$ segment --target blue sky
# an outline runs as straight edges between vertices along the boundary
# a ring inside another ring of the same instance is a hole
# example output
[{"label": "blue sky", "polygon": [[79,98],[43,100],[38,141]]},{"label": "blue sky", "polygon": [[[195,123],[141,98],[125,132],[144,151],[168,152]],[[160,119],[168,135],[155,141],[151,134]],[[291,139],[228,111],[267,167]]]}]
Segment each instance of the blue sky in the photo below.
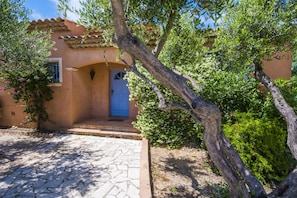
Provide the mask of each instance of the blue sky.
[{"label": "blue sky", "polygon": [[[57,8],[58,2],[60,1],[56,0],[25,0],[25,7],[31,10],[32,12],[32,14],[30,16],[30,20],[47,19],[53,18],[62,17]],[[78,16],[72,13],[68,13],[67,15],[67,19],[75,21],[78,19]],[[70,6],[73,7],[79,7],[79,0],[70,0]]]},{"label": "blue sky", "polygon": [[[26,7],[32,11],[32,13],[30,16],[30,20],[47,19],[61,17],[63,18],[62,14],[58,11],[58,8],[59,0],[25,0],[25,7]],[[69,6],[72,7],[79,8],[80,6],[80,1],[83,1],[81,0],[69,0]],[[78,20],[78,16],[76,14],[67,12],[67,19],[69,20],[76,21]],[[210,21],[205,21],[205,18],[202,17],[202,21],[206,22],[206,24],[210,24],[212,27],[213,25],[210,19]]]}]

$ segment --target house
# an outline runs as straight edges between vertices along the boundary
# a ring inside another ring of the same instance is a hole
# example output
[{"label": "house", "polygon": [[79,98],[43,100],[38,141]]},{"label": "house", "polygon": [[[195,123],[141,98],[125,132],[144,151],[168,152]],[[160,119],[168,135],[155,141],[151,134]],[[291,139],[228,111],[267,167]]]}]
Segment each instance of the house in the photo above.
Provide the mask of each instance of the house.
[{"label": "house", "polygon": [[[90,119],[97,120],[109,120],[115,118],[121,118],[130,121],[135,120],[139,110],[135,106],[135,101],[129,101],[129,93],[126,82],[123,78],[125,74],[125,65],[116,61],[117,52],[115,47],[109,46],[104,46],[102,40],[102,32],[98,31],[91,31],[86,34],[86,28],[66,19],[57,18],[56,19],[32,21],[30,28],[38,28],[42,30],[52,30],[52,39],[55,43],[56,50],[52,50],[52,54],[48,59],[48,64],[51,68],[54,75],[55,82],[51,86],[54,92],[53,97],[54,99],[46,103],[46,108],[49,115],[49,121],[43,124],[44,128],[51,129],[70,128],[76,123]],[[26,115],[21,104],[15,104],[9,95],[6,91],[0,90],[0,126],[20,126],[25,119]],[[264,65],[270,64],[264,69],[271,77],[276,78],[281,77],[289,79],[291,75],[292,54],[286,54],[287,58],[280,60],[264,61]],[[125,56],[128,60],[130,56]],[[31,127],[32,125],[25,125]]]},{"label": "house", "polygon": [[[55,83],[51,85],[54,92],[53,97],[54,99],[46,103],[46,108],[49,115],[49,121],[43,124],[44,128],[51,129],[66,128],[70,127],[77,122],[92,118],[100,120],[107,120],[113,117],[118,117],[125,118],[129,120],[135,120],[138,110],[135,106],[135,101],[129,101],[129,92],[126,84],[128,83],[123,78],[125,74],[125,65],[116,61],[117,49],[109,46],[102,47],[102,37],[100,31],[90,32],[86,36],[86,28],[68,20],[59,18],[55,19],[32,21],[30,28],[37,28],[43,30],[52,30],[52,39],[55,43],[56,50],[52,50],[52,54],[48,59],[48,63],[51,67],[54,74]],[[25,116],[22,105],[13,103],[10,95],[1,90],[0,95],[1,116],[0,121],[0,126],[18,126],[25,120]]]}]

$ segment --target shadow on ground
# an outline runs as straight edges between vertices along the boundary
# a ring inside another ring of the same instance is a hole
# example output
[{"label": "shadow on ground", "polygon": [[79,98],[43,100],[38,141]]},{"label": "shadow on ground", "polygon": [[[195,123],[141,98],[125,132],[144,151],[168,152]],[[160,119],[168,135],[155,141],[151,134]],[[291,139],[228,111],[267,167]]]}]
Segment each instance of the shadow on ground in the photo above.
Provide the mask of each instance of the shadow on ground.
[{"label": "shadow on ground", "polygon": [[41,197],[56,197],[66,195],[78,195],[84,197],[90,189],[94,187],[97,178],[102,177],[101,172],[105,170],[94,166],[91,162],[95,153],[97,158],[102,156],[99,149],[90,151],[85,147],[81,147],[73,142],[65,142],[67,135],[59,135],[52,138],[43,138],[22,136],[18,136],[11,138],[4,139],[1,135],[0,148],[0,197],[15,197],[17,196],[32,197],[36,196]]},{"label": "shadow on ground", "polygon": [[225,198],[229,197],[229,187],[223,182],[223,178],[213,172],[212,172],[206,152],[197,148],[189,147],[185,147],[178,149],[169,150],[161,147],[151,147],[152,167],[152,172],[154,196],[157,198],[185,198],[204,197]]}]

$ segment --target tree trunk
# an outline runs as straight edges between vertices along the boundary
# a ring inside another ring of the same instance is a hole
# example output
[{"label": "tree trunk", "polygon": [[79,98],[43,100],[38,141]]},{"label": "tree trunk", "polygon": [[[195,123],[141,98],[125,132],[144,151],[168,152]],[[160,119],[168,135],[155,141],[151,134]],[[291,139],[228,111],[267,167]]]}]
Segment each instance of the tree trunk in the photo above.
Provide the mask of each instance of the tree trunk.
[{"label": "tree trunk", "polygon": [[271,198],[281,198],[279,197],[286,198],[290,198],[297,197],[297,169],[296,169],[292,171],[283,182],[279,184],[275,190],[267,197]]},{"label": "tree trunk", "polygon": [[[295,159],[297,159],[297,118],[296,114],[291,106],[287,103],[282,95],[281,91],[279,89],[263,71],[260,64],[256,62],[255,65],[255,72],[257,80],[259,81],[268,89],[272,96],[276,107],[280,113],[286,120],[288,136],[287,137],[287,144],[289,148]],[[289,198],[293,197],[297,197],[297,169],[294,169],[288,176],[281,184],[277,186],[277,187],[268,197],[274,198],[279,197],[285,197]]]},{"label": "tree trunk", "polygon": [[142,63],[143,67],[157,80],[163,85],[174,92],[177,95],[184,99],[190,109],[192,116],[205,127],[204,140],[208,151],[211,158],[231,188],[233,197],[250,197],[249,192],[252,192],[254,197],[266,197],[266,194],[262,186],[256,177],[252,174],[250,172],[243,163],[238,154],[231,145],[229,141],[224,135],[221,129],[221,114],[217,106],[204,100],[204,99],[198,96],[187,84],[183,77],[175,73],[160,62],[144,44],[130,33],[126,25],[126,21],[121,0],[111,0],[113,13],[113,18],[116,34],[114,39],[120,48],[129,53],[133,57]]},{"label": "tree trunk", "polygon": [[278,88],[264,72],[260,69],[260,65],[256,63],[255,64],[255,68],[256,68],[255,72],[257,80],[259,81],[268,89],[272,96],[276,107],[281,114],[285,119],[286,120],[288,136],[287,139],[287,144],[289,148],[295,159],[297,159],[297,117],[292,107],[287,103],[283,97],[281,92]]}]

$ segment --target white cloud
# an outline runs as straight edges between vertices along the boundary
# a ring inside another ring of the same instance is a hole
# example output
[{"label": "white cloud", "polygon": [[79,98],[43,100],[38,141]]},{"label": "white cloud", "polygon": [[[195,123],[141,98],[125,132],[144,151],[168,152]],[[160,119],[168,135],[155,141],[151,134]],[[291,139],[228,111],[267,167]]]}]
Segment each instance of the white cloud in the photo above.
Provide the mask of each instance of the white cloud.
[{"label": "white cloud", "polygon": [[[68,3],[70,8],[74,8],[77,9],[81,8],[80,0],[69,0],[69,2]],[[67,16],[66,18],[73,21],[77,21],[79,19],[79,15],[75,13],[68,11],[67,12]],[[56,9],[57,8],[59,4],[59,0],[49,0],[56,5]]]},{"label": "white cloud", "polygon": [[44,19],[45,17],[40,13],[33,9],[31,15],[30,15],[33,20]]},{"label": "white cloud", "polygon": [[79,0],[70,0],[69,3],[70,7],[81,8],[81,4]]}]

